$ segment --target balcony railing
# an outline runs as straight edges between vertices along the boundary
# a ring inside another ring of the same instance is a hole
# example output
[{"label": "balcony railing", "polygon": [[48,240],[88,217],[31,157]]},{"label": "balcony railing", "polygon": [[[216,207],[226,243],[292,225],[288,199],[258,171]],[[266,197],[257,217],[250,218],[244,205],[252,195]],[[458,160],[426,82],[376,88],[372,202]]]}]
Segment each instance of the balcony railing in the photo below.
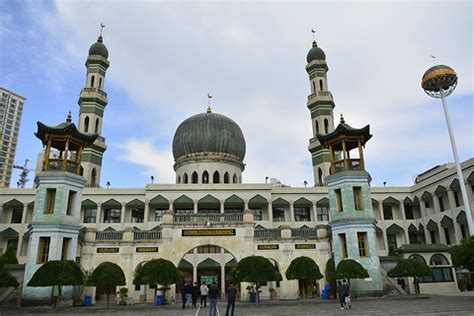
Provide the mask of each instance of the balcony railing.
[{"label": "balcony railing", "polygon": [[254,237],[257,238],[280,238],[281,236],[281,230],[277,228],[275,229],[256,229],[254,232]]},{"label": "balcony railing", "polygon": [[136,231],[135,230],[133,239],[136,240],[158,240],[162,239],[162,232],[160,231]]},{"label": "balcony railing", "polygon": [[174,222],[204,222],[202,223],[211,222],[243,222],[243,214],[233,214],[217,213],[215,214],[174,214]]},{"label": "balcony railing", "polygon": [[102,231],[96,233],[96,241],[111,241],[122,240],[123,238],[123,232],[111,231]]},{"label": "balcony railing", "polygon": [[313,228],[306,227],[302,228],[291,228],[292,236],[293,237],[313,238],[315,238],[317,237],[317,232],[316,228]]},{"label": "balcony railing", "polygon": [[48,170],[51,171],[67,171],[76,174],[77,172],[77,163],[73,161],[69,160],[66,161],[66,169],[63,168],[63,159],[51,158],[48,161]]},{"label": "balcony railing", "polygon": [[104,91],[98,88],[94,88],[92,87],[90,88],[84,88],[81,90],[81,94],[86,93],[88,94],[93,93],[97,93],[102,96],[106,98],[107,97],[107,93]]},{"label": "balcony railing", "polygon": [[333,98],[331,92],[327,91],[319,91],[316,93],[310,94],[308,97],[308,101],[312,101],[317,98],[320,99],[325,100],[329,100]]},{"label": "balcony railing", "polygon": [[[347,162],[348,170],[345,171],[356,170],[361,170],[361,168],[360,159],[347,159]],[[345,170],[344,164],[344,160],[338,160],[340,161],[333,162],[332,167],[333,165],[333,172],[340,172]]]}]

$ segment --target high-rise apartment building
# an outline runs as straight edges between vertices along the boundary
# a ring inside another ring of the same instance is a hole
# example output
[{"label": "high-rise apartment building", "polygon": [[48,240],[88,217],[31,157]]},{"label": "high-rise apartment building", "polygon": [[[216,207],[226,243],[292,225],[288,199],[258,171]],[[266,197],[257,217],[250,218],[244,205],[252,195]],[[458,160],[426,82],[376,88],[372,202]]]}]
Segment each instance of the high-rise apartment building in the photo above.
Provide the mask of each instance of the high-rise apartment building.
[{"label": "high-rise apartment building", "polygon": [[0,187],[9,187],[13,168],[19,133],[20,124],[25,98],[6,89],[0,87],[0,138],[1,142],[0,153]]}]

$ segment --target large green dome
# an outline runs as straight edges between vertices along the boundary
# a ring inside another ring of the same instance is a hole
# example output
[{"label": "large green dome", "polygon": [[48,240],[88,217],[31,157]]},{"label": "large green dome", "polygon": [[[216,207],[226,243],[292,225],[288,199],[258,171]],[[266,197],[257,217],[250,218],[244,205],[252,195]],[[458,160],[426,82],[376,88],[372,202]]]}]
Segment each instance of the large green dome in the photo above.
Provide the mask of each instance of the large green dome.
[{"label": "large green dome", "polygon": [[107,47],[103,44],[103,40],[102,36],[99,36],[97,42],[92,45],[89,50],[89,56],[92,55],[99,55],[107,59],[109,54],[108,51]]},{"label": "large green dome", "polygon": [[243,161],[245,156],[246,148],[245,138],[239,126],[231,119],[223,115],[209,112],[195,115],[182,122],[177,129],[173,141],[173,153],[175,161],[179,158],[189,155],[195,154],[214,153],[231,155]]}]

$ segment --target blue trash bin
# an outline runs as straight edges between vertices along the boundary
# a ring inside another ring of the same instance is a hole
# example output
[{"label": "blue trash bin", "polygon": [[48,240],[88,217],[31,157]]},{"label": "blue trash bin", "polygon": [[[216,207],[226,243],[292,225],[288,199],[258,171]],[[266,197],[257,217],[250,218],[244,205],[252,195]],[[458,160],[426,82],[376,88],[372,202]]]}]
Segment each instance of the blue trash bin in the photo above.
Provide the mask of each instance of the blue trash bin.
[{"label": "blue trash bin", "polygon": [[163,305],[164,299],[163,295],[157,295],[156,298],[156,306]]},{"label": "blue trash bin", "polygon": [[87,296],[87,294],[84,298],[84,306],[89,307],[92,305],[92,298],[91,296]]}]

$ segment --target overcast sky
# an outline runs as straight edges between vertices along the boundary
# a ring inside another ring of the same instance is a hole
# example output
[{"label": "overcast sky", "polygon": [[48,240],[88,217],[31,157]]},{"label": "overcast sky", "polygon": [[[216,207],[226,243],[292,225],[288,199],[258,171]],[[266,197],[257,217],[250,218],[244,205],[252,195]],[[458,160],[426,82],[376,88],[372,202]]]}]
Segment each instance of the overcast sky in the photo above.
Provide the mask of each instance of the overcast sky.
[{"label": "overcast sky", "polygon": [[[64,121],[70,109],[77,123],[79,110],[77,101],[80,90],[85,84],[85,62],[90,45],[96,41],[101,21],[105,24],[104,41],[109,51],[110,68],[107,72],[105,87],[109,100],[104,119],[103,135],[107,140],[101,182],[111,181],[112,187],[143,187],[153,175],[158,183],[174,183],[171,143],[177,126],[188,117],[206,111],[208,91],[214,95],[212,102],[213,111],[230,117],[240,125],[247,143],[243,181],[247,183],[264,182],[267,175],[292,186],[302,186],[304,181],[314,184],[308,141],[312,136],[310,114],[305,104],[311,88],[305,70],[307,53],[311,46],[311,28],[315,28],[318,45],[325,51],[329,68],[328,84],[336,103],[334,113],[337,124],[342,112],[347,123],[356,128],[370,124],[373,137],[366,147],[366,166],[373,179],[372,186],[380,186],[385,180],[388,186],[411,185],[414,176],[430,168],[453,160],[441,104],[424,93],[420,86],[421,75],[434,64],[429,55],[436,54],[438,63],[450,65],[459,75],[458,87],[448,101],[460,156],[463,161],[474,156],[473,14],[473,1],[430,2],[426,1],[381,2],[244,2],[225,2],[91,1],[24,2],[4,0],[0,14],[0,85],[27,98],[15,162],[21,163],[27,158],[34,161],[42,146],[34,136],[37,120],[52,125]],[[16,173],[11,182],[13,188],[18,178]]]}]

